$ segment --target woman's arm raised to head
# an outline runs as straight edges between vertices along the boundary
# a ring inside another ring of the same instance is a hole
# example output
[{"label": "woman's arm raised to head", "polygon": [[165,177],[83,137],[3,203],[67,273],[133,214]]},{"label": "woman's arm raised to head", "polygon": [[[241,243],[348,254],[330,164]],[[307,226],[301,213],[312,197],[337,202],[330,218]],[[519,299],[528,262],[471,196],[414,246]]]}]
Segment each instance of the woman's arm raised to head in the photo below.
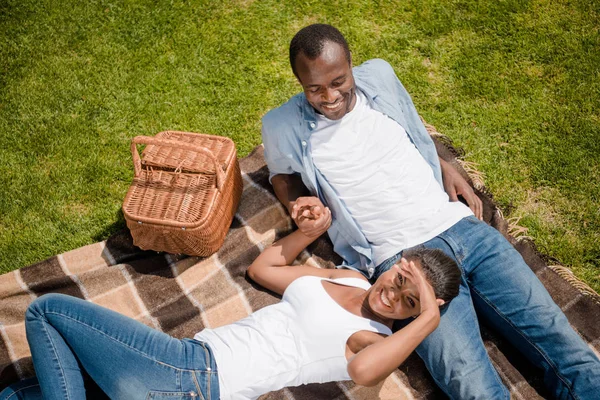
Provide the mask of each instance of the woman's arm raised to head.
[{"label": "woman's arm raised to head", "polygon": [[416,319],[400,330],[387,337],[372,344],[363,349],[350,359],[348,365],[348,373],[355,383],[364,386],[374,386],[386,378],[405,361],[408,357],[427,336],[436,329],[439,324],[440,318],[439,306],[443,304],[443,300],[437,300],[433,288],[426,280],[422,272],[412,262],[402,271],[403,275],[409,277],[418,287],[420,295],[421,312]]},{"label": "woman's arm raised to head", "polygon": [[403,363],[422,341],[436,328],[439,323],[439,314],[437,320],[433,317],[427,316],[421,313],[416,319],[400,330],[391,335],[368,346],[351,358],[348,364],[348,372],[353,381],[357,384],[364,386],[374,386],[386,378]]},{"label": "woman's arm raised to head", "polygon": [[276,242],[262,252],[250,266],[247,271],[250,278],[262,286],[279,294],[283,294],[288,285],[300,276],[309,275],[327,277],[332,277],[336,271],[307,266],[289,266],[305,248],[323,233],[325,232],[331,223],[331,215],[330,211],[327,207],[316,219],[324,219],[320,225],[324,226],[321,232],[316,232],[314,236],[308,236],[298,230]]}]

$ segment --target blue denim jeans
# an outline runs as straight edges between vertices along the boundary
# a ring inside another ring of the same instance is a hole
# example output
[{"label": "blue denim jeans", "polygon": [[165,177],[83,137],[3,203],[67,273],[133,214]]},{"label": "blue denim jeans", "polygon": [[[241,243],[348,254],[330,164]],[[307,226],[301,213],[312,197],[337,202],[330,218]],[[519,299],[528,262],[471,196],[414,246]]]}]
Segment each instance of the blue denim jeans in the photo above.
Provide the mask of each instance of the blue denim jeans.
[{"label": "blue denim jeans", "polygon": [[[436,382],[453,399],[508,399],[510,395],[493,367],[483,344],[478,325],[478,317],[504,336],[521,352],[544,371],[544,382],[555,398],[593,399],[598,397],[598,386],[600,382],[600,362],[584,341],[571,327],[565,316],[552,299],[545,288],[514,248],[498,231],[473,217],[468,216],[443,233],[423,244],[426,248],[438,248],[454,259],[462,270],[462,281],[459,294],[444,311],[438,328],[421,343],[416,350]],[[375,276],[387,270],[401,257],[401,253],[378,265]],[[409,322],[403,320],[397,328]]]},{"label": "blue denim jeans", "polygon": [[110,399],[161,399],[180,400],[219,399],[219,391],[217,369],[211,350],[206,344],[190,339],[179,340],[110,310],[80,299],[58,294],[48,294],[39,298],[31,304],[26,313],[26,331],[37,377],[11,386],[0,393],[0,399],[39,399],[43,393],[43,399],[85,399],[88,376]]}]

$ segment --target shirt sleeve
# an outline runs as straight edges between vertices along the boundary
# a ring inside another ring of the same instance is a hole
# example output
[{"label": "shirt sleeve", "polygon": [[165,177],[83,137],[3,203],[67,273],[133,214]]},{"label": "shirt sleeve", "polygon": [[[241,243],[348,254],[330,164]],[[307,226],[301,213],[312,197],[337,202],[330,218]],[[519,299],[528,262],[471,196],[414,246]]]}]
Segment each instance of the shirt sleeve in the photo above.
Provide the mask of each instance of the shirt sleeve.
[{"label": "shirt sleeve", "polygon": [[289,175],[294,173],[288,158],[283,154],[279,143],[276,129],[274,129],[265,116],[262,121],[262,129],[261,131],[264,148],[264,157],[269,170],[269,181],[270,183],[274,175],[285,174]]}]

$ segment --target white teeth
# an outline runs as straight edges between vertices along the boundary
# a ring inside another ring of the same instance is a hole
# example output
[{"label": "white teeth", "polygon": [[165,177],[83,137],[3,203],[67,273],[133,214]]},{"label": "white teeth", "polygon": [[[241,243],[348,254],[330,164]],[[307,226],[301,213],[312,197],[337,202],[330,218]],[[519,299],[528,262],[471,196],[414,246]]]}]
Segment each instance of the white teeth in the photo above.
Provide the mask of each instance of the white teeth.
[{"label": "white teeth", "polygon": [[322,105],[323,108],[330,110],[334,110],[340,107],[342,103],[342,101],[339,101],[339,102],[333,105]]},{"label": "white teeth", "polygon": [[380,297],[381,297],[382,302],[386,305],[386,306],[391,307],[391,305],[389,301],[384,295],[384,291],[382,289]]}]

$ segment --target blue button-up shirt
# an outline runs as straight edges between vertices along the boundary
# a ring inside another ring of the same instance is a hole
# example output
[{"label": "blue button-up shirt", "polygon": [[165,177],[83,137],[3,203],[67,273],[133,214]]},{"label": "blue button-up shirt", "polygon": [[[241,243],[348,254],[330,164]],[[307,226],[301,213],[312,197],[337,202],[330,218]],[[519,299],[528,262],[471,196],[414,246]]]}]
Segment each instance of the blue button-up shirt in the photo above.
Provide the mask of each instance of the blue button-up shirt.
[{"label": "blue button-up shirt", "polygon": [[[270,179],[276,174],[299,174],[307,188],[323,202],[332,212],[333,221],[328,231],[336,252],[344,259],[344,266],[359,270],[371,278],[375,267],[369,242],[359,228],[357,224],[326,179],[314,165],[311,154],[310,135],[317,125],[315,110],[308,102],[304,93],[300,93],[281,106],[267,113],[262,120],[262,137],[265,149],[265,157],[270,173]],[[438,156],[433,142],[422,122],[408,93],[396,76],[390,64],[380,59],[372,59],[352,69],[356,85],[366,96],[372,108],[390,117],[403,127],[418,150],[433,169],[435,177],[443,188]]]}]

